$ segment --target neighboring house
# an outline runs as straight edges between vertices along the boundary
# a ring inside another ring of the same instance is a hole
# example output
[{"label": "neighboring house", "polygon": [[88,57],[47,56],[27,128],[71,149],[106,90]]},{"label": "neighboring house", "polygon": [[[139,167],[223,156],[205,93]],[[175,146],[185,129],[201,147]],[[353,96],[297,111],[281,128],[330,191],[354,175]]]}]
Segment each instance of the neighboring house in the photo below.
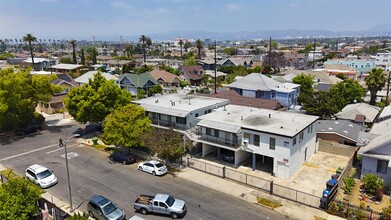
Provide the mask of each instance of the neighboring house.
[{"label": "neighboring house", "polygon": [[[222,72],[218,71],[216,71],[216,75],[217,79],[220,79],[224,81],[226,80],[227,73]],[[209,76],[208,77],[208,79],[213,79],[214,81],[215,75],[215,71],[213,70],[205,70],[205,75]]]},{"label": "neighboring house", "polygon": [[306,65],[307,60],[307,56],[306,54],[298,53],[289,53],[283,55],[284,59],[284,66],[287,67],[293,67],[296,69],[304,69]]},{"label": "neighboring house", "polygon": [[96,59],[97,59],[97,63],[100,64],[107,62],[109,60],[114,60],[115,58],[111,56],[97,56]]},{"label": "neighboring house", "polygon": [[164,87],[179,87],[180,85],[181,80],[180,79],[177,75],[171,73],[164,70],[158,70],[156,69],[152,71],[151,70],[150,74],[156,81]]},{"label": "neighboring house", "polygon": [[51,67],[51,68],[53,72],[62,73],[66,73],[70,74],[71,73],[75,73],[76,76],[80,76],[83,70],[84,71],[88,71],[88,67],[84,66],[85,65],[71,64],[58,64]]},{"label": "neighboring house", "polygon": [[257,108],[275,110],[283,110],[284,108],[285,107],[276,100],[264,99],[260,98],[244,97],[239,94],[233,90],[227,90],[229,91],[225,91],[212,94],[206,94],[198,93],[194,95],[202,96],[218,98],[224,99],[228,99],[230,102],[230,104],[244,106]]},{"label": "neighboring house", "polygon": [[372,125],[376,120],[379,114],[381,108],[364,103],[357,103],[355,104],[349,104],[344,107],[341,111],[334,115],[336,119],[344,119],[360,125],[366,127],[370,128]]},{"label": "neighboring house", "polygon": [[204,69],[199,65],[193,65],[189,66],[180,66],[178,69],[181,74],[190,84],[194,86],[198,86],[202,84],[202,80],[204,73]]},{"label": "neighboring house", "polygon": [[315,71],[322,71],[327,74],[337,76],[338,74],[342,74],[348,78],[355,80],[357,80],[358,76],[358,71],[355,69],[351,67],[341,64],[325,64],[323,67],[323,69],[315,69]]},{"label": "neighboring house", "polygon": [[227,152],[234,156],[233,162],[234,166],[250,163],[253,170],[256,169],[266,171],[282,179],[290,179],[301,166],[306,161],[316,152],[316,121],[318,117],[301,114],[291,113],[233,105],[229,105],[217,109],[209,114],[198,117],[197,130],[197,138],[196,142],[202,143],[202,157],[209,155],[215,156],[220,161]]},{"label": "neighboring house", "polygon": [[151,120],[153,125],[158,127],[178,129],[184,131],[192,128],[195,126],[197,117],[210,113],[215,109],[222,106],[228,105],[229,101],[225,99],[214,98],[191,95],[179,94],[173,94],[156,96],[138,100],[132,102],[138,104],[145,109]]},{"label": "neighboring house", "polygon": [[36,111],[39,112],[44,112],[48,114],[53,114],[65,109],[65,105],[63,101],[63,100],[67,95],[71,88],[76,87],[79,85],[77,83],[69,74],[65,73],[59,73],[55,75],[59,78],[52,81],[50,83],[60,86],[64,87],[64,91],[63,89],[60,93],[53,94],[52,99],[48,102],[39,101],[37,108],[36,106]]},{"label": "neighboring house", "polygon": [[391,106],[387,106],[385,107],[384,107],[378,118],[379,123],[381,121],[383,121],[391,118]]},{"label": "neighboring house", "polygon": [[126,65],[131,65],[135,66],[135,62],[134,61],[124,60],[117,60],[111,59],[113,60],[108,60],[101,63],[102,64],[108,66],[106,67],[110,69],[114,69],[118,68],[121,69]]},{"label": "neighboring house", "polygon": [[[203,60],[197,60],[197,63],[202,66],[203,69],[206,70],[214,70],[215,68],[215,60],[213,59],[207,59]],[[218,66],[217,62],[216,65]]]},{"label": "neighboring house", "polygon": [[365,73],[370,72],[374,67],[375,69],[375,63],[374,61],[366,60],[361,60],[363,59],[357,60],[345,60],[339,59],[341,60],[328,60],[324,63],[325,65],[332,64],[340,64],[345,65],[349,67],[351,67],[357,70],[360,76]]},{"label": "neighboring house", "polygon": [[7,63],[11,65],[20,65],[23,61],[27,59],[26,57],[22,57],[10,58],[11,57],[7,58]]},{"label": "neighboring house", "polygon": [[391,185],[391,134],[390,130],[386,130],[379,136],[370,141],[366,146],[360,148],[359,153],[361,156],[362,165],[361,172],[361,177],[365,176],[365,175],[370,173],[375,174],[383,178],[386,187],[390,187]]},{"label": "neighboring house", "polygon": [[351,122],[347,120],[318,120],[317,125],[317,138],[330,141],[337,142],[341,144],[356,146],[359,136],[360,131],[365,130],[361,126]]},{"label": "neighboring house", "polygon": [[391,52],[386,50],[385,52],[377,53],[375,57],[375,65],[378,67],[382,67],[380,68],[387,69],[385,68],[389,67],[391,59]]},{"label": "neighboring house", "polygon": [[151,88],[158,84],[158,82],[151,76],[149,72],[144,72],[146,73],[138,74],[134,74],[126,73],[121,75],[118,79],[118,83],[121,88],[124,89],[132,94],[132,96],[137,96],[138,94],[138,90],[140,89],[146,92],[146,94],[149,90]]},{"label": "neighboring house", "polygon": [[228,85],[229,88],[238,92],[241,96],[248,97],[268,99],[275,100],[279,101],[281,104],[288,108],[292,106],[297,104],[297,99],[300,93],[300,85],[291,83],[281,83],[266,76],[260,73],[252,73],[242,78],[238,79],[234,82]]},{"label": "neighboring house", "polygon": [[220,66],[227,67],[232,67],[243,66],[247,68],[251,68],[253,63],[252,59],[250,58],[246,58],[237,57],[233,58],[229,58],[225,60],[219,61]]},{"label": "neighboring house", "polygon": [[[44,70],[50,69],[51,66],[56,64],[56,62],[55,60],[51,60],[46,58],[34,58],[34,70]],[[22,61],[19,65],[23,68],[32,67],[32,59],[30,58],[27,59]]]},{"label": "neighboring house", "polygon": [[[100,71],[90,71],[77,78],[75,80],[80,86],[84,84],[88,84],[90,79],[93,80],[94,80],[94,76]],[[115,76],[104,72],[101,72],[101,75],[107,80],[113,80],[117,85],[118,83],[118,77]]]},{"label": "neighboring house", "polygon": [[323,57],[323,52],[321,51],[312,51],[314,50],[308,52],[308,59],[306,60],[311,61],[313,61],[313,59],[318,60],[318,59],[322,59]]},{"label": "neighboring house", "polygon": [[292,79],[298,75],[302,74],[306,75],[310,75],[314,77],[314,83],[315,89],[319,90],[320,91],[328,91],[330,87],[338,83],[339,82],[343,81],[343,80],[335,76],[326,73],[321,71],[298,70],[297,70],[287,70],[284,74],[283,76],[277,76],[271,77],[274,79],[282,83],[288,82],[292,82]]}]

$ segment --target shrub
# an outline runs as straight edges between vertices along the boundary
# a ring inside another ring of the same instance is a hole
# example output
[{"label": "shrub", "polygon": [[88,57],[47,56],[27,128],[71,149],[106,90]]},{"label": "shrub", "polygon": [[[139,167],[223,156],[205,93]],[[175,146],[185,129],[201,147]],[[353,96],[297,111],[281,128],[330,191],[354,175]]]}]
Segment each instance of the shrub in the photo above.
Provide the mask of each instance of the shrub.
[{"label": "shrub", "polygon": [[344,185],[344,193],[348,194],[351,193],[352,189],[355,184],[355,182],[353,178],[352,177],[348,177],[343,179]]},{"label": "shrub", "polygon": [[377,190],[382,190],[384,186],[384,180],[380,177],[374,174],[368,174],[363,177],[363,183],[364,183],[363,187],[368,194],[372,195],[376,195]]}]

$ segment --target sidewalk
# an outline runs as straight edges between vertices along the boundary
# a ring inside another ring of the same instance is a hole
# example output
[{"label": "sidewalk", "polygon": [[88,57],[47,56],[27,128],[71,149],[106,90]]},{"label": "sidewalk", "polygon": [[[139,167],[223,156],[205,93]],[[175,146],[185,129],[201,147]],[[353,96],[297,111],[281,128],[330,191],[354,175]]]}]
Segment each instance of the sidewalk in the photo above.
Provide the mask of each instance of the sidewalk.
[{"label": "sidewalk", "polygon": [[[73,214],[78,213],[82,214],[82,212],[80,210],[76,209],[71,213],[70,211],[70,207],[68,203],[64,202],[61,200],[55,197],[48,192],[46,192],[41,195],[41,196],[48,201],[51,202],[56,205],[56,206],[64,211],[69,214]],[[0,172],[4,170],[5,170],[9,169],[3,165],[0,162]]]},{"label": "sidewalk", "polygon": [[273,196],[263,192],[234,182],[229,180],[224,179],[190,168],[186,167],[177,174],[178,177],[185,179],[204,186],[236,197],[251,203],[257,203],[257,196],[282,204],[283,206],[273,209],[281,214],[293,219],[308,220],[314,220],[316,216],[324,219],[331,220],[335,220],[344,219],[339,217],[331,215],[323,211],[293,202],[289,200],[283,199],[279,197]]}]

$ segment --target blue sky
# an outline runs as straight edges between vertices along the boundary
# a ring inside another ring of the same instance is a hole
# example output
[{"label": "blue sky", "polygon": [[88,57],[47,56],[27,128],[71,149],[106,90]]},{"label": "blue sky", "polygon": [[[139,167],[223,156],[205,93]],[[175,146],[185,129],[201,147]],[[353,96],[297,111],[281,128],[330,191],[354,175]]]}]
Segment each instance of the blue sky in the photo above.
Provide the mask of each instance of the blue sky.
[{"label": "blue sky", "polygon": [[335,31],[352,30],[365,30],[379,24],[391,23],[391,0],[0,0],[0,38],[20,38],[28,32],[39,38],[61,38],[91,39],[92,34],[98,36],[103,35],[136,35],[156,33],[162,33],[170,31],[193,31],[197,30],[219,32],[230,32],[287,29],[293,28],[298,29],[319,29]]}]

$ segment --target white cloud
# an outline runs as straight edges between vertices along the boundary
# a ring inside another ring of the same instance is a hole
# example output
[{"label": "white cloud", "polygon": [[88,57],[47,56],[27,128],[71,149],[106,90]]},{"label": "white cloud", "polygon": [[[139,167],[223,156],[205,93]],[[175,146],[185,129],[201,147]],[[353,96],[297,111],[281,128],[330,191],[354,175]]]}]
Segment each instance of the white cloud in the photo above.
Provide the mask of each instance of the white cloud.
[{"label": "white cloud", "polygon": [[241,5],[239,4],[230,3],[226,5],[226,8],[229,10],[239,10],[241,7]]}]

